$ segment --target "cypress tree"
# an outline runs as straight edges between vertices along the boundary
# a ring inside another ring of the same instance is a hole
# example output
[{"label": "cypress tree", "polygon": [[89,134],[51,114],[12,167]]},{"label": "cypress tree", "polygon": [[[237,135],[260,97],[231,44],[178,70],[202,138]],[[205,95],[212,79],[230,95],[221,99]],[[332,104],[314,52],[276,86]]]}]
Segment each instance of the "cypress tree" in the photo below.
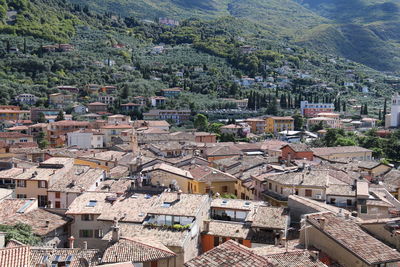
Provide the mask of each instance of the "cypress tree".
[{"label": "cypress tree", "polygon": [[384,118],[387,113],[387,100],[385,97],[384,104],[383,112],[383,116]]}]

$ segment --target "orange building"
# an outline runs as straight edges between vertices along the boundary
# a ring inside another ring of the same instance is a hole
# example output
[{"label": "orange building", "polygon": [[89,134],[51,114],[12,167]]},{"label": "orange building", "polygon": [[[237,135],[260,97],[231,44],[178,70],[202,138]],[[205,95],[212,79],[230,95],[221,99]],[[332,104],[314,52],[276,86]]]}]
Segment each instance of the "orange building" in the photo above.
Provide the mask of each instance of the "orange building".
[{"label": "orange building", "polygon": [[194,133],[195,137],[195,142],[202,143],[216,143],[217,141],[217,135],[212,133],[202,132],[196,132]]},{"label": "orange building", "polygon": [[313,152],[307,145],[303,144],[289,144],[281,148],[282,152],[282,159],[286,160],[301,159],[306,159],[312,161],[314,156]]}]

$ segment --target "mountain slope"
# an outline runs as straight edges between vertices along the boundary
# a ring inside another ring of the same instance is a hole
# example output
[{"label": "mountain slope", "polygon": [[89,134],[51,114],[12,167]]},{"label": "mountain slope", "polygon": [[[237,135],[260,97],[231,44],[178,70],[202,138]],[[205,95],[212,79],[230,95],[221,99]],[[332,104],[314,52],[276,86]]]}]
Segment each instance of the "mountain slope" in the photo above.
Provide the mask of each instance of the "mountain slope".
[{"label": "mountain slope", "polygon": [[[87,0],[87,5],[96,10],[107,11],[126,16],[133,15],[140,18],[155,20],[159,17],[168,17],[182,19],[195,17],[205,19],[212,19],[223,16],[232,16],[258,23],[266,30],[265,34],[276,39],[284,38],[320,51],[347,57],[353,60],[366,64],[379,70],[400,71],[399,59],[400,27],[400,2],[396,0],[262,0]],[[69,0],[80,4],[80,0]]]},{"label": "mountain slope", "polygon": [[[134,16],[143,19],[152,19],[156,20],[160,17],[169,17],[179,19],[192,18],[213,19],[222,16],[232,16],[259,23],[276,33],[284,33],[307,29],[326,21],[321,17],[308,10],[292,0],[188,0],[88,0],[87,3],[90,7],[98,11],[111,12],[125,16]],[[81,0],[69,0],[75,3],[81,3]]]}]

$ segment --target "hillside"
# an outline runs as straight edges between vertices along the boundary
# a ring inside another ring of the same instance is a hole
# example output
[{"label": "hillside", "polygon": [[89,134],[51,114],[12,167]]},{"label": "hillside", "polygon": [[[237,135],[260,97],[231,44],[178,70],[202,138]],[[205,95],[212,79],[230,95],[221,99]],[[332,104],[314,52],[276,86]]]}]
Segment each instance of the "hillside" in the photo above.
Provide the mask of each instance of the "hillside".
[{"label": "hillside", "polygon": [[[386,71],[400,71],[399,59],[400,55],[398,44],[400,40],[400,30],[397,26],[400,22],[400,2],[392,0],[300,0],[166,0],[87,0],[88,5],[95,10],[111,12],[125,16],[131,15],[143,19],[157,20],[160,16],[181,19],[189,18],[214,19],[223,16],[231,16],[257,23],[262,26],[263,34],[273,40],[289,40],[294,43],[326,53],[342,56],[367,65],[376,69]],[[69,0],[76,3],[81,2],[77,0]]]},{"label": "hillside", "polygon": [[[267,29],[279,35],[291,34],[295,31],[308,29],[326,20],[303,7],[299,4],[291,0],[186,0],[90,0],[86,3],[95,10],[105,12],[112,12],[124,16],[134,16],[143,19],[157,20],[160,17],[168,17],[178,19],[196,18],[205,19],[215,19],[225,15],[248,20],[252,22],[259,22]],[[70,0],[74,3],[82,3],[78,0]]]}]

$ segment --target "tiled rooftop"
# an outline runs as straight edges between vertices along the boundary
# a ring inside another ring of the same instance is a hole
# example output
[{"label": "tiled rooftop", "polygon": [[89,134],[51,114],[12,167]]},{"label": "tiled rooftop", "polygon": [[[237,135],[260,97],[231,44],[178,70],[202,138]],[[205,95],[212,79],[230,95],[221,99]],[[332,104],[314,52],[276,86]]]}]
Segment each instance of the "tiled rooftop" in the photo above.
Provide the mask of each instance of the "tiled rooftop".
[{"label": "tiled rooftop", "polygon": [[201,182],[227,182],[231,181],[233,182],[237,181],[237,178],[232,175],[228,173],[223,172],[214,168],[208,166],[193,164],[195,165],[191,165],[183,166],[182,168],[190,173],[194,180]]},{"label": "tiled rooftop", "polygon": [[153,240],[150,238],[121,238],[120,240],[106,249],[102,259],[102,263],[125,262],[146,262],[157,261],[163,259],[171,258],[177,255],[157,240]]},{"label": "tiled rooftop", "polygon": [[143,169],[142,172],[147,173],[145,172],[150,172],[158,170],[163,171],[181,176],[185,178],[192,179],[194,178],[190,172],[190,171],[175,167],[164,163],[162,163]]},{"label": "tiled rooftop", "polygon": [[30,255],[30,251],[29,247],[25,246],[19,246],[21,247],[1,248],[0,249],[0,266],[5,267],[20,267],[29,266]]},{"label": "tiled rooftop", "polygon": [[[207,203],[209,199],[209,195],[187,194],[180,194],[180,200],[178,201],[178,193],[167,193],[165,192],[159,196],[155,201],[149,213],[156,214],[160,214],[180,216],[184,216],[195,217],[199,211],[201,207]],[[172,203],[168,208],[164,206],[165,203]]]},{"label": "tiled rooftop", "polygon": [[272,266],[281,267],[327,267],[327,265],[326,265],[314,257],[307,251],[296,251],[292,252],[290,252],[268,255],[264,256],[274,265]]},{"label": "tiled rooftop", "polygon": [[310,149],[314,152],[315,155],[320,156],[328,156],[332,154],[343,153],[351,153],[368,152],[372,152],[371,150],[367,149],[357,146],[341,146],[337,147],[326,147],[314,148]]},{"label": "tiled rooftop", "polygon": [[189,261],[184,264],[185,267],[220,267],[224,266],[228,267],[263,267],[274,266],[264,257],[258,255],[253,252],[248,248],[235,242],[235,241],[230,240],[217,247]]},{"label": "tiled rooftop", "polygon": [[211,204],[211,208],[231,209],[238,210],[243,210],[252,211],[256,209],[256,208],[260,206],[265,205],[265,202],[261,201],[244,200],[238,199],[232,199],[216,198],[214,199],[213,199]]},{"label": "tiled rooftop", "polygon": [[13,225],[18,223],[22,223],[31,225],[33,232],[38,235],[45,235],[50,232],[68,223],[68,219],[64,217],[44,210],[37,207],[37,200],[33,199],[5,199],[0,202],[0,224]]},{"label": "tiled rooftop", "polygon": [[50,248],[38,247],[34,247],[30,249],[30,266],[38,266],[38,264],[44,264],[47,258],[51,262],[57,258],[58,258],[58,262],[65,262],[68,260],[68,256],[73,256],[69,258],[71,262],[70,261],[69,267],[78,267],[85,266],[81,263],[84,258],[89,265],[86,267],[96,266],[99,262],[99,258],[101,258],[101,251],[94,249],[84,249],[76,248],[72,249],[68,248]]},{"label": "tiled rooftop", "polygon": [[250,231],[250,227],[245,225],[245,224],[237,222],[225,221],[213,220],[209,222],[208,231],[205,232],[208,234],[214,236],[227,237],[232,238],[236,238],[248,240],[251,239],[252,232]]},{"label": "tiled rooftop", "polygon": [[[160,228],[150,228],[146,227],[141,224],[123,223],[119,223],[120,229],[120,233],[122,238],[135,238],[159,240],[164,246],[171,247],[183,247],[185,240],[190,237],[190,231],[175,231],[167,230]],[[108,231],[103,238],[103,240],[111,240],[112,235],[112,231]]]},{"label": "tiled rooftop", "polygon": [[82,214],[100,214],[111,209],[112,205],[111,201],[107,201],[107,197],[113,197],[117,196],[113,193],[97,192],[85,192],[79,196],[73,201],[69,207],[68,211],[66,213],[67,215]]},{"label": "tiled rooftop", "polygon": [[87,190],[95,184],[95,182],[101,178],[104,172],[100,169],[93,169],[87,166],[83,166],[75,165],[72,169],[65,174],[62,179],[60,179],[51,186],[48,190],[50,192],[55,192],[55,191],[59,192],[80,193]]},{"label": "tiled rooftop", "polygon": [[[381,242],[365,232],[354,222],[352,220],[337,216],[332,213],[329,212],[325,213],[320,213],[307,215],[307,221],[312,225],[324,233],[331,239],[338,243],[347,250],[358,257],[361,260],[369,265],[375,265],[380,263],[400,261],[400,253]],[[324,226],[321,225],[321,219],[325,220]]]},{"label": "tiled rooftop", "polygon": [[253,227],[273,229],[281,229],[281,230],[285,229],[285,228],[287,224],[287,212],[282,208],[275,207],[259,206],[256,210],[253,216],[252,224],[250,225]]},{"label": "tiled rooftop", "polygon": [[101,214],[98,218],[98,220],[102,220],[113,221],[115,217],[121,222],[128,222],[141,223],[146,219],[147,213],[153,210],[153,206],[157,199],[157,197],[150,197],[150,198],[143,194],[135,194],[128,197],[120,198],[112,204],[112,207],[103,210]]}]

